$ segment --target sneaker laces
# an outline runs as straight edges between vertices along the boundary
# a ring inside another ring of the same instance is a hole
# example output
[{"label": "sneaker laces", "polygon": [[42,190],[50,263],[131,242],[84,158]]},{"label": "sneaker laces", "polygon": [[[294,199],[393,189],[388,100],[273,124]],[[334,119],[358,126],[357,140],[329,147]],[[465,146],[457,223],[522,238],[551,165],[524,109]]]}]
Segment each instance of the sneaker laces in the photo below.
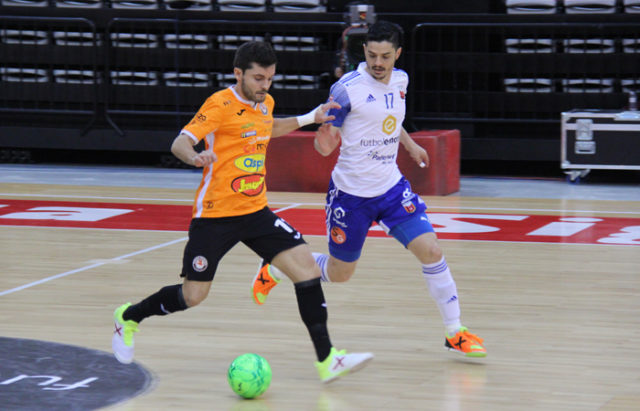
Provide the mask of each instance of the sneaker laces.
[{"label": "sneaker laces", "polygon": [[468,338],[478,342],[479,343],[483,343],[483,339],[468,331],[468,329],[462,329],[458,332],[466,336]]}]

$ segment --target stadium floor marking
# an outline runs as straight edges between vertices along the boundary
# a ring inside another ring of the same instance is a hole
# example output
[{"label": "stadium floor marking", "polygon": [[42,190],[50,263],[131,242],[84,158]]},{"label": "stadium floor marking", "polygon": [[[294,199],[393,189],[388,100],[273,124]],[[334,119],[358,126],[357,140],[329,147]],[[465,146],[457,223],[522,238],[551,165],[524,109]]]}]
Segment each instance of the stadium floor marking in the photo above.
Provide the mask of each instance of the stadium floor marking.
[{"label": "stadium floor marking", "polygon": [[140,250],[113,258],[109,260],[105,260],[79,268],[44,278],[24,285],[0,292],[0,296],[6,295],[50,281],[88,270],[94,268],[107,264],[113,261],[123,260],[129,257],[138,255],[174,244],[188,239],[188,237],[184,237]]},{"label": "stadium floor marking", "polygon": [[[428,210],[449,210],[453,209],[460,210],[504,211],[565,213],[563,212],[600,214],[602,213],[628,215],[640,215],[640,211],[621,211],[599,210],[581,210],[559,209],[521,208],[489,207],[459,206],[458,205],[446,206],[429,206],[427,201]],[[81,199],[94,200],[153,201],[180,202],[191,204],[193,203],[193,198],[184,199],[172,198],[129,197],[107,196],[72,195],[50,194],[7,193],[0,193],[1,197],[26,197],[49,198]],[[300,202],[298,203],[270,201],[269,205],[281,205],[316,206],[324,208],[325,203],[307,202]]]},{"label": "stadium floor marking", "polygon": [[[0,296],[6,295],[57,279],[88,270],[117,261],[121,261],[134,256],[146,253],[147,252],[152,251],[184,241],[188,240],[188,237],[181,237],[181,238],[150,247],[110,259],[104,260],[104,259],[89,265],[76,269],[54,275],[20,286],[4,291],[0,291]],[[288,209],[297,207],[300,204],[292,204],[288,207],[284,207],[274,211],[276,213],[284,211]]]}]

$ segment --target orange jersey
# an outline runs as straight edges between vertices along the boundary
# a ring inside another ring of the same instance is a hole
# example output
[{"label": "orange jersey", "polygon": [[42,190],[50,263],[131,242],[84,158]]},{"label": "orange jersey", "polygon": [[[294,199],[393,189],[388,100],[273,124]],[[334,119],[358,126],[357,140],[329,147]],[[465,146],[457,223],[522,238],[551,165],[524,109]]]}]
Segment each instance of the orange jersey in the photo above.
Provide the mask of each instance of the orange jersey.
[{"label": "orange jersey", "polygon": [[259,210],[267,206],[265,175],[265,157],[272,130],[274,101],[269,94],[263,103],[256,103],[242,99],[231,87],[215,93],[208,98],[191,121],[181,132],[187,134],[196,142],[205,139],[205,150],[212,150],[217,156],[218,160],[203,169],[203,178],[196,193],[192,217],[223,217],[245,215]]}]

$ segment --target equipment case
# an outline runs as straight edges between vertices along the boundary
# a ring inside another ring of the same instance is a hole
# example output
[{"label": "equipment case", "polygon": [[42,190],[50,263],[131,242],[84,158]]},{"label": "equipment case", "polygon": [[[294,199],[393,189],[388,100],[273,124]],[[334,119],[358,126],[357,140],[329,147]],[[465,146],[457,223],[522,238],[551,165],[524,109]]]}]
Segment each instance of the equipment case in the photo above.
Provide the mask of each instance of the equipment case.
[{"label": "equipment case", "polygon": [[585,176],[592,169],[640,170],[640,111],[628,111],[577,109],[562,113],[561,130],[561,167],[572,181]]}]

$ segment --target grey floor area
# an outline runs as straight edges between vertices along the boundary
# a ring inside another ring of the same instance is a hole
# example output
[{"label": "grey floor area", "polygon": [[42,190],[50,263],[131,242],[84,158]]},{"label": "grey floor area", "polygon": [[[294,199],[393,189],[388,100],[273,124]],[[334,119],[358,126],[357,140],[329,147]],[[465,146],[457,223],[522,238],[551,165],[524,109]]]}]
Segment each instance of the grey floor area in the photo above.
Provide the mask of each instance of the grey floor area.
[{"label": "grey floor area", "polygon": [[[143,187],[155,187],[195,189],[200,181],[202,171],[191,169],[173,169],[154,167],[92,166],[80,165],[0,164],[0,183],[53,184],[104,186]],[[460,183],[460,191],[450,195],[503,198],[558,198],[575,199],[640,201],[640,182],[626,179],[622,182],[609,181],[605,183],[589,181],[588,176],[576,185],[559,178],[526,178],[504,177],[462,176]]]}]

